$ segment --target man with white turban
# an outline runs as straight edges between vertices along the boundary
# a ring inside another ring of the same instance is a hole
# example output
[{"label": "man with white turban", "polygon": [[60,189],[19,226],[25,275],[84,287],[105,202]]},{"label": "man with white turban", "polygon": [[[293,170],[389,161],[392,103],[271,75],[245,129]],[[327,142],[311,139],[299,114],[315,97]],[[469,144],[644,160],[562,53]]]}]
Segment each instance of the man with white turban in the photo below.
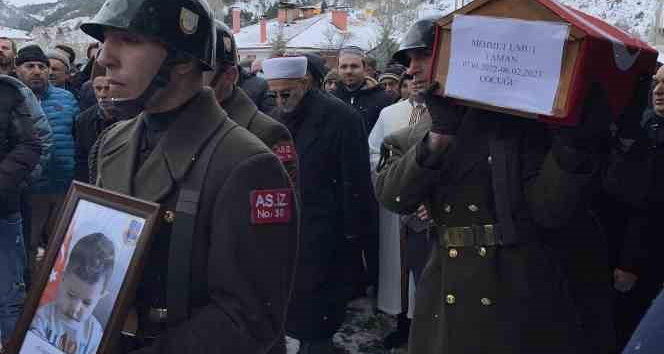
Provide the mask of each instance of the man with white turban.
[{"label": "man with white turban", "polygon": [[262,66],[272,95],[276,100],[278,117],[288,128],[294,138],[298,161],[298,191],[301,209],[300,249],[294,289],[289,309],[286,329],[290,344],[294,344],[292,352],[303,354],[332,353],[332,338],[344,320],[346,306],[353,292],[353,271],[351,259],[353,252],[369,235],[371,214],[370,203],[373,193],[370,177],[367,138],[362,119],[356,112],[341,101],[319,90],[306,76],[307,62],[306,57],[285,57],[265,60]]}]

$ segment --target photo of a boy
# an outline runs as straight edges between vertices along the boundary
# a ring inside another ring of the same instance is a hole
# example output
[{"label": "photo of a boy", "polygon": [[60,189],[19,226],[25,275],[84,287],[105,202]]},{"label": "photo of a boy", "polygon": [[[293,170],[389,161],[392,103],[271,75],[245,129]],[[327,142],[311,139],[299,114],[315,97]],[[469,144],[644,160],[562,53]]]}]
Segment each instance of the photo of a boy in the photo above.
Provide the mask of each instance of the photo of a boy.
[{"label": "photo of a boy", "polygon": [[30,326],[31,331],[57,348],[67,354],[91,354],[95,353],[103,335],[103,329],[93,312],[99,301],[108,294],[108,287],[113,271],[115,259],[115,248],[113,242],[102,233],[92,233],[81,238],[73,247],[67,263],[65,267],[55,300],[39,308]]}]

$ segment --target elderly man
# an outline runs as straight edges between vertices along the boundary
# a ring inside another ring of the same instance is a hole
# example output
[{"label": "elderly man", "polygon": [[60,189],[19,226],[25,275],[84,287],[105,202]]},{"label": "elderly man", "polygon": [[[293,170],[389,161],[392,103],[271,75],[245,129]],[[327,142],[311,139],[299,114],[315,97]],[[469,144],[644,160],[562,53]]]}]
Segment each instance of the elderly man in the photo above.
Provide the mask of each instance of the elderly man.
[{"label": "elderly man", "polygon": [[109,95],[110,85],[108,76],[98,76],[92,81],[92,85],[97,102],[98,103],[82,112],[77,118],[74,132],[76,145],[76,168],[75,179],[88,183],[90,180],[90,173],[88,159],[91,150],[101,132],[119,120],[112,108]]},{"label": "elderly man", "polygon": [[[414,317],[409,340],[409,354],[506,353],[529,353],[550,354],[590,352],[573,292],[562,269],[566,265],[560,256],[576,246],[575,242],[559,242],[566,235],[560,231],[574,224],[579,216],[586,217],[584,193],[592,180],[599,160],[593,149],[595,141],[608,132],[609,113],[596,90],[585,108],[580,127],[561,129],[554,133],[538,122],[483,110],[452,105],[449,99],[432,94],[437,87],[430,82],[436,22],[432,19],[422,19],[414,24],[404,38],[394,58],[406,65],[413,78],[413,90],[424,95],[431,123],[422,122],[386,137],[383,146],[384,165],[378,175],[376,189],[380,202],[389,210],[403,214],[412,213],[424,202],[433,222],[438,226],[429,260],[419,282]],[[583,236],[601,242],[600,235],[589,233]]]},{"label": "elderly man", "polygon": [[367,221],[370,213],[368,200],[373,196],[369,173],[368,148],[361,119],[356,112],[338,100],[311,86],[311,82],[306,77],[308,60],[304,57],[287,57],[264,60],[263,67],[271,92],[276,101],[279,118],[289,129],[294,139],[298,157],[298,187],[302,210],[302,220],[300,228],[301,243],[294,291],[287,318],[287,334],[301,342],[300,354],[330,353],[332,337],[344,320],[346,305],[352,294],[352,265],[349,259],[353,253],[355,241],[368,236]]}]

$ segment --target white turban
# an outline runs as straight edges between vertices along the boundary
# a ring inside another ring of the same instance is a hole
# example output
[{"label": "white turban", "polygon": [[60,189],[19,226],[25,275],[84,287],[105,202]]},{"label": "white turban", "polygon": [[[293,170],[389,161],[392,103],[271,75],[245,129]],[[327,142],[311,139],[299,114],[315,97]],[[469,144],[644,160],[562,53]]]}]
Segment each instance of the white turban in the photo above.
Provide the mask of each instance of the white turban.
[{"label": "white turban", "polygon": [[267,80],[284,79],[300,79],[306,77],[307,63],[307,57],[279,57],[264,60],[262,64],[263,66],[263,71]]}]

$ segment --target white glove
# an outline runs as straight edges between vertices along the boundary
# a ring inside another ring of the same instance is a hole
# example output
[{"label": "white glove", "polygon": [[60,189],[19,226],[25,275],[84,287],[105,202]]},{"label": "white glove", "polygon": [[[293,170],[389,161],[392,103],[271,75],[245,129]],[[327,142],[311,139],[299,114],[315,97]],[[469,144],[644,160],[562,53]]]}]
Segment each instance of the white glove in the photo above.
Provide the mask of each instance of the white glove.
[{"label": "white glove", "polygon": [[287,336],[285,337],[286,341],[286,344],[287,354],[296,354],[299,352],[300,346],[300,340]]}]

